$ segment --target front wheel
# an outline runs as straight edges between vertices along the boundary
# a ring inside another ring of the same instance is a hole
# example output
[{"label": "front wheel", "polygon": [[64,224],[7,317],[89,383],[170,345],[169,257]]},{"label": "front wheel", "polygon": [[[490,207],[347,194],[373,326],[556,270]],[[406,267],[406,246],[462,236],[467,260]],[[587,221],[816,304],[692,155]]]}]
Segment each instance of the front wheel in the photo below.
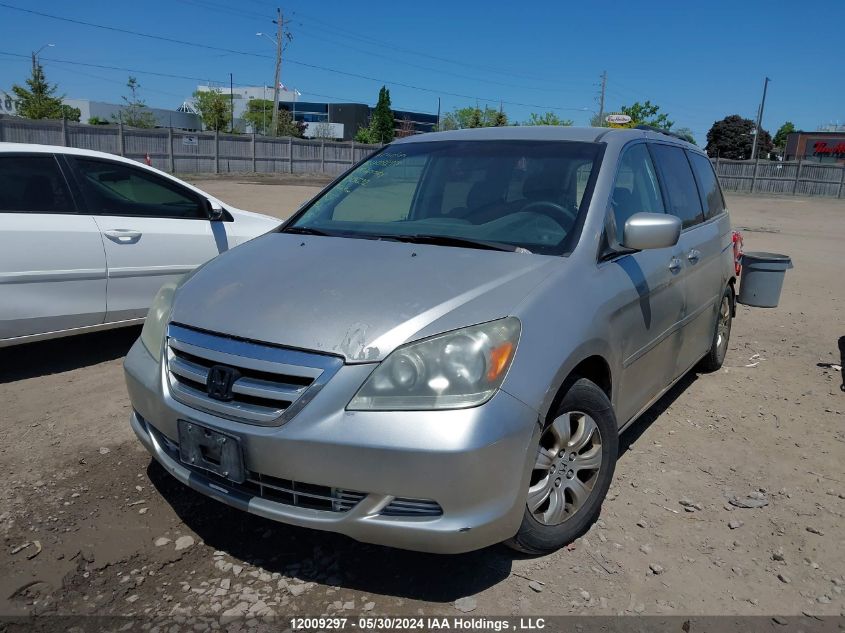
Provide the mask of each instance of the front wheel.
[{"label": "front wheel", "polygon": [[516,535],[507,542],[509,546],[524,553],[541,554],[551,552],[572,541],[585,532],[597,517],[613,476],[618,450],[618,431],[611,404],[605,393],[594,382],[580,378],[570,387],[541,436],[530,481],[522,524]]}]

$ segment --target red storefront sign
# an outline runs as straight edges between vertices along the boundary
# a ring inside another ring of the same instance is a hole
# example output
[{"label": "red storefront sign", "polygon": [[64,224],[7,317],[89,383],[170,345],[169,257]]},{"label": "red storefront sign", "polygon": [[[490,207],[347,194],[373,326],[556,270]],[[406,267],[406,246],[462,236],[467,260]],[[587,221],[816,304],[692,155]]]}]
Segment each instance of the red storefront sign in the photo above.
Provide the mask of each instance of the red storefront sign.
[{"label": "red storefront sign", "polygon": [[845,142],[839,142],[834,146],[830,146],[824,141],[818,141],[813,144],[815,154],[830,155],[845,155]]}]

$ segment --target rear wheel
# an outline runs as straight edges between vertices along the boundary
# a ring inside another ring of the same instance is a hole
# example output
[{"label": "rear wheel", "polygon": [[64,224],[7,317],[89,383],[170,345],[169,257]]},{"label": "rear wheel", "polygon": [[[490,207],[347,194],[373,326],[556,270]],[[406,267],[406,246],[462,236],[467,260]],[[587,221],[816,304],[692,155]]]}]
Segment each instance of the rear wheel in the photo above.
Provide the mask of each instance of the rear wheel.
[{"label": "rear wheel", "polygon": [[579,537],[597,517],[613,475],[618,449],[618,431],[610,402],[604,392],[594,383],[586,379],[579,379],[570,387],[540,438],[530,481],[522,524],[518,532],[507,544],[524,553],[541,554],[553,551]]},{"label": "rear wheel", "polygon": [[699,365],[700,369],[705,372],[713,372],[721,368],[727,352],[732,324],[733,306],[733,289],[728,285],[722,296],[717,317],[715,329],[710,349]]}]

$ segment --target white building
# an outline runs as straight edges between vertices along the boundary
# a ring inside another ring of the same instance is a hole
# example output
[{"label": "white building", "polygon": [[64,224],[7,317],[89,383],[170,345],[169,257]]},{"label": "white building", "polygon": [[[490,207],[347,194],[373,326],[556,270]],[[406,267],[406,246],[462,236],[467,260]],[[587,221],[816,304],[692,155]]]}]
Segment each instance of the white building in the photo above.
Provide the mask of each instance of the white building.
[{"label": "white building", "polygon": [[[201,85],[196,87],[198,92],[207,92],[215,90],[232,99],[234,114],[235,118],[241,118],[246,111],[250,100],[257,99],[273,100],[273,86],[246,86],[236,87],[232,90],[227,86],[217,86]],[[295,91],[286,89],[279,89],[279,101],[289,103],[294,102],[297,97]]]},{"label": "white building", "polygon": [[0,89],[0,114],[5,115],[16,115],[16,97],[13,93]]}]

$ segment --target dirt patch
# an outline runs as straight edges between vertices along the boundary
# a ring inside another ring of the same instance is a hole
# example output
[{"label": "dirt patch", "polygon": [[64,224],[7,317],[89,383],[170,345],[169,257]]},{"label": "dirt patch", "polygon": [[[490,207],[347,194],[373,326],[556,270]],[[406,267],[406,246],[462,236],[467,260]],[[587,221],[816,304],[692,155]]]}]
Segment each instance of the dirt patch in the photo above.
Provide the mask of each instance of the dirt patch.
[{"label": "dirt patch", "polygon": [[[845,352],[841,252],[845,237],[845,204],[831,201],[730,197],[734,224],[765,229],[746,233],[746,249],[789,253],[793,258],[780,308],[769,310],[739,308],[725,367],[715,375],[690,374],[623,435],[616,477],[600,519],[583,538],[551,556],[523,559],[500,545],[457,557],[417,554],[357,543],[344,537],[285,526],[229,509],[182,486],[151,461],[130,432],[121,358],[138,334],[137,328],[0,350],[0,474],[6,484],[0,491],[0,615],[25,613],[195,615],[362,613],[459,614],[453,603],[468,596],[482,614],[652,613],[657,614],[840,614],[845,607],[845,554],[842,525],[845,508],[845,398],[841,366]],[[228,202],[249,209],[252,199],[287,214],[295,200],[309,193],[302,187],[268,187],[216,180]]]}]

